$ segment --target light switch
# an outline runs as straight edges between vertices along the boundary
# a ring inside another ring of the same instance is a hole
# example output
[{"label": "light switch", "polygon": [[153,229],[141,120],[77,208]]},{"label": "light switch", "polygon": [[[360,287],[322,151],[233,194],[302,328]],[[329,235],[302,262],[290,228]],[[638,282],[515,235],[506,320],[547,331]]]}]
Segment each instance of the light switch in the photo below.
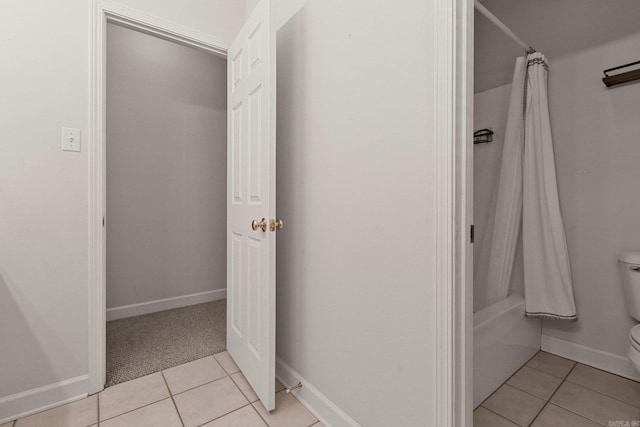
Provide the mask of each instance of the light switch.
[{"label": "light switch", "polygon": [[62,151],[74,151],[78,152],[81,151],[80,129],[70,128],[62,128]]}]

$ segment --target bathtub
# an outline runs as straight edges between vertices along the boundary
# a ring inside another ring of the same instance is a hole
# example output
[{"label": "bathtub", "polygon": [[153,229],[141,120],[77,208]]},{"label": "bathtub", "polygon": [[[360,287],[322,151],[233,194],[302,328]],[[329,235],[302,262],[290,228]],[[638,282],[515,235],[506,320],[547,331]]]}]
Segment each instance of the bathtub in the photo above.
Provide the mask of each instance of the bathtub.
[{"label": "bathtub", "polygon": [[512,294],[505,299],[475,313],[474,318],[474,387],[473,393],[474,408],[479,405],[534,355],[540,350],[541,338],[541,320],[524,317],[525,305],[523,295],[519,294]]}]

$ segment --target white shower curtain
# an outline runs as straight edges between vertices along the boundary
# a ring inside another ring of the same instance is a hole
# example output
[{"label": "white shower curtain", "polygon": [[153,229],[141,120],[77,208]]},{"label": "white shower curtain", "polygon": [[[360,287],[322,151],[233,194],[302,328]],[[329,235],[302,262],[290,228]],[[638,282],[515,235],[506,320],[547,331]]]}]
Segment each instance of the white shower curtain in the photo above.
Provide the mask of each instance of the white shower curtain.
[{"label": "white shower curtain", "polygon": [[567,247],[559,202],[547,94],[548,63],[543,54],[537,52],[516,60],[501,162],[500,176],[494,193],[474,280],[474,308],[481,309],[501,300],[508,296],[518,237],[522,231],[526,312],[527,316],[569,320],[577,320]]},{"label": "white shower curtain", "polygon": [[533,53],[527,57],[527,72],[525,102],[524,135],[523,192],[523,220],[522,224],[524,264],[526,312],[528,316],[568,320],[577,320],[566,239],[560,210],[547,95],[548,62],[542,53]]},{"label": "white shower curtain", "polygon": [[523,99],[526,68],[526,59],[522,56],[516,60],[501,162],[500,176],[494,192],[474,280],[474,308],[478,310],[501,300],[508,296],[510,282],[522,217],[522,167],[524,130],[523,125]]}]

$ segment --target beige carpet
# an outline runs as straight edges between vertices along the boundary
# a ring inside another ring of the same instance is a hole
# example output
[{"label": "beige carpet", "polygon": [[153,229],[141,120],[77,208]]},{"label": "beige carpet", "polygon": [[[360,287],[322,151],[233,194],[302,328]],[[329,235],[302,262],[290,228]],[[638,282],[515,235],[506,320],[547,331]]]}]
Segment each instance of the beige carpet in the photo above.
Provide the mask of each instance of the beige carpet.
[{"label": "beige carpet", "polygon": [[226,350],[226,299],[217,301],[107,322],[106,387],[140,377]]}]

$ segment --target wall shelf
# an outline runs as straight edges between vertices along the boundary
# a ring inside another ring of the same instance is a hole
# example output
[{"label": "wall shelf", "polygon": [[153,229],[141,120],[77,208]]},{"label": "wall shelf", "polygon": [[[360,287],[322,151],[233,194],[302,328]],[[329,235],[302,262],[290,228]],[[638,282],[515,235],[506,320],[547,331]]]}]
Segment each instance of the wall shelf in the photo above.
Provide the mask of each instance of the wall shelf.
[{"label": "wall shelf", "polygon": [[494,133],[491,129],[485,128],[474,132],[474,145],[477,144],[488,143],[492,142]]}]

